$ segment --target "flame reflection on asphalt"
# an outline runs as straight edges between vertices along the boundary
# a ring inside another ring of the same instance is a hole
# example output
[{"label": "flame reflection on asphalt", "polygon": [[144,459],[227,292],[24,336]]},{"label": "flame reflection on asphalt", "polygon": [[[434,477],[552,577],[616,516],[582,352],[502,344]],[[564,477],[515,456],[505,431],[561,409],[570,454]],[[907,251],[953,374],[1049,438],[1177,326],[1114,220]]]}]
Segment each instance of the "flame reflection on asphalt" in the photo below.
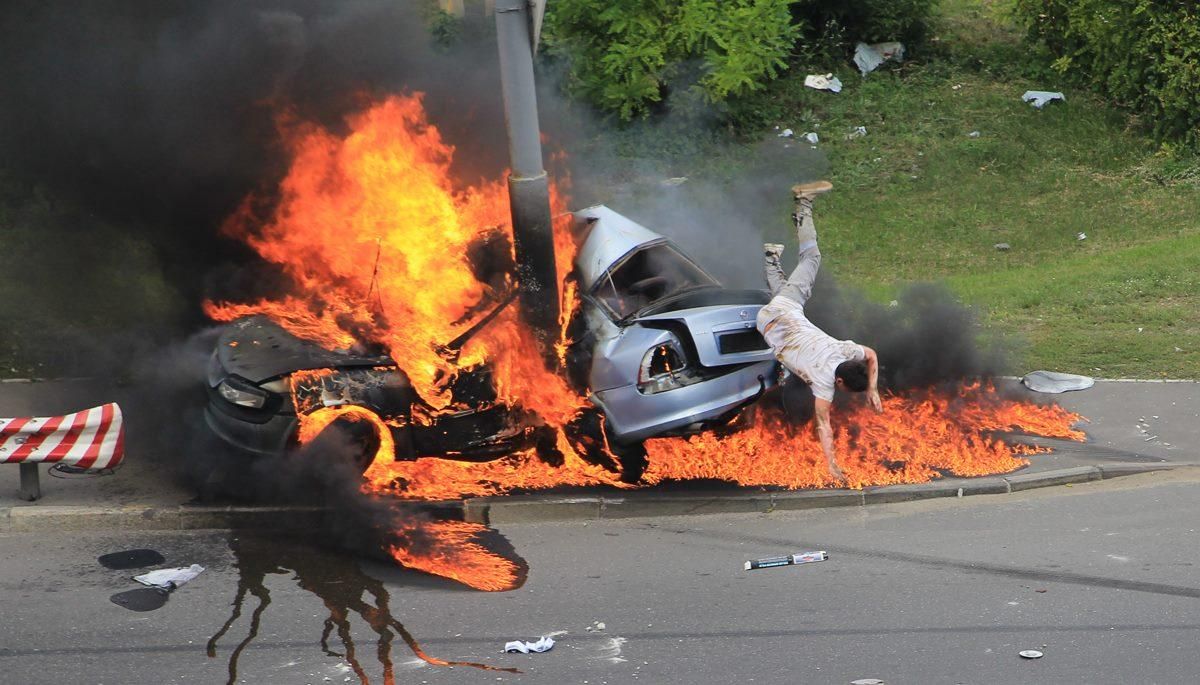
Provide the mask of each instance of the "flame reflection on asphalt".
[{"label": "flame reflection on asphalt", "polygon": [[[392,685],[394,681],[393,641],[398,636],[416,657],[429,664],[440,666],[469,666],[485,670],[518,673],[517,669],[496,667],[476,662],[442,660],[427,654],[408,630],[391,614],[389,593],[384,583],[362,571],[354,555],[320,548],[297,539],[261,536],[242,532],[231,538],[230,544],[239,572],[238,585],[230,616],[206,644],[209,658],[217,658],[219,643],[241,619],[248,595],[258,600],[249,617],[249,625],[243,637],[228,654],[228,684],[237,682],[240,657],[256,638],[271,599],[266,577],[271,574],[292,575],[298,586],[320,598],[328,612],[318,643],[325,655],[344,659],[363,685],[372,683],[353,638],[351,619],[356,616],[377,634],[374,653],[382,669],[382,684]],[[331,638],[336,634],[337,642],[331,645]]]}]

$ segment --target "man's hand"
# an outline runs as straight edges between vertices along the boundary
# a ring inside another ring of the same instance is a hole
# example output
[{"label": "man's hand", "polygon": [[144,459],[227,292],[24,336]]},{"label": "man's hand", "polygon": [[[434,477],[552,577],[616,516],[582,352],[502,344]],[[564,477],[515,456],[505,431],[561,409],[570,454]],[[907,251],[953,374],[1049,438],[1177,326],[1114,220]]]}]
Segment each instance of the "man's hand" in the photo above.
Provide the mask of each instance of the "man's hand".
[{"label": "man's hand", "polygon": [[877,354],[871,347],[863,346],[868,372],[868,387],[867,391],[869,404],[876,413],[883,413],[883,408],[882,403],[877,390],[878,368],[879,367]]},{"label": "man's hand", "polygon": [[868,401],[873,410],[878,414],[883,414],[883,409],[882,403],[878,393],[875,389],[868,392]]},{"label": "man's hand", "polygon": [[844,481],[846,477],[837,465],[833,442],[833,433],[830,418],[830,412],[831,402],[816,397],[814,404],[816,429],[822,449],[826,457],[831,475],[837,480]]}]

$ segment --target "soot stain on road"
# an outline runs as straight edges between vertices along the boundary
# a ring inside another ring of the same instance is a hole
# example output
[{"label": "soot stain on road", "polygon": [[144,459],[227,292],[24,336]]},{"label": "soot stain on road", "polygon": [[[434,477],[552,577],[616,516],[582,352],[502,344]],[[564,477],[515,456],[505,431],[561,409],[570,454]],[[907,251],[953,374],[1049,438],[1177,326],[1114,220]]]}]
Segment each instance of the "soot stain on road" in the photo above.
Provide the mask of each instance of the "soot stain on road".
[{"label": "soot stain on road", "polygon": [[139,568],[161,564],[165,562],[164,556],[155,550],[149,549],[131,549],[102,555],[96,560],[106,568],[116,570],[125,570]]},{"label": "soot stain on road", "polygon": [[156,610],[165,605],[169,598],[169,592],[155,588],[139,588],[114,594],[110,597],[110,601],[129,610],[140,612],[146,612]]},{"label": "soot stain on road", "polygon": [[[292,575],[298,586],[321,599],[329,613],[324,620],[319,645],[326,655],[344,659],[364,685],[371,682],[354,642],[350,619],[357,614],[376,634],[375,655],[383,669],[382,682],[388,685],[394,684],[394,662],[391,654],[393,640],[398,636],[418,658],[432,665],[445,666],[468,666],[485,670],[519,673],[518,669],[497,667],[475,662],[441,660],[426,654],[412,634],[390,613],[390,594],[382,581],[363,572],[354,556],[329,550],[297,538],[268,537],[256,534],[238,533],[229,542],[239,574],[238,585],[229,618],[207,642],[207,656],[216,658],[220,641],[242,617],[247,596],[253,596],[258,602],[251,612],[245,635],[229,654],[227,683],[237,683],[239,658],[258,634],[271,597],[266,581],[269,574]],[[329,642],[335,633],[343,651],[338,651]]]}]

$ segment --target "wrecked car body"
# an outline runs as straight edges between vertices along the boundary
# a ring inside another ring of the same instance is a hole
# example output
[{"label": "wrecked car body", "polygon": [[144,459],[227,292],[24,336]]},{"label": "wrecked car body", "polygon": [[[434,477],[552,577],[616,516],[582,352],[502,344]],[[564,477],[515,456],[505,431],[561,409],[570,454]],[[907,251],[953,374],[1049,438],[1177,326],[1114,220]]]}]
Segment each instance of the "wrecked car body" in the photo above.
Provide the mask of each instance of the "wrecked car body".
[{"label": "wrecked car body", "polygon": [[[568,356],[568,372],[604,418],[604,430],[612,447],[632,446],[647,438],[696,432],[726,423],[776,383],[777,367],[772,352],[754,326],[758,311],[769,299],[765,290],[728,290],[664,237],[601,205],[574,214],[581,242],[574,269],[582,302],[573,324]],[[431,455],[470,460],[488,460],[554,440],[529,410],[499,402],[486,364],[460,370],[451,381],[451,410],[432,410],[413,389],[403,369],[381,350],[332,350],[295,336],[261,314],[233,321],[222,333],[208,364],[206,423],[223,441],[253,454],[280,454],[296,444],[300,417],[323,407],[360,405],[383,417],[393,434],[397,460]],[[439,349],[451,354],[514,299],[497,297],[498,305],[462,335]],[[373,455],[380,441],[361,425],[343,426],[361,446],[361,460]]]},{"label": "wrecked car body", "polygon": [[776,383],[777,371],[774,355],[755,327],[758,310],[770,300],[766,291],[727,289],[664,237],[602,205],[576,212],[575,219],[586,226],[586,234],[575,262],[582,295],[585,332],[574,344],[587,363],[589,398],[604,414],[609,439],[619,444],[632,444],[651,437],[690,433],[726,423]]}]

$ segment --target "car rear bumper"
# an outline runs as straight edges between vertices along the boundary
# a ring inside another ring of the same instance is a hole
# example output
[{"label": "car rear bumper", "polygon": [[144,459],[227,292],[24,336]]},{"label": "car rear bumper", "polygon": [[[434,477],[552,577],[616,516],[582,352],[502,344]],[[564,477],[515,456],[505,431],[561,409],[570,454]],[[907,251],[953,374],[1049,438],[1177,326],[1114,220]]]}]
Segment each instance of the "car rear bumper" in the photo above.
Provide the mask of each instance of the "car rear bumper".
[{"label": "car rear bumper", "polygon": [[297,417],[286,415],[274,415],[264,423],[252,423],[238,419],[215,409],[210,405],[205,408],[204,414],[206,425],[223,441],[240,450],[256,455],[277,455],[284,451],[296,429]]},{"label": "car rear bumper", "polygon": [[776,379],[774,360],[752,364],[737,371],[702,382],[668,391],[650,395],[640,393],[633,384],[593,393],[590,399],[605,413],[609,435],[620,443],[630,443],[681,430],[693,424],[700,424],[720,418],[755,398],[764,390],[773,386]]}]

